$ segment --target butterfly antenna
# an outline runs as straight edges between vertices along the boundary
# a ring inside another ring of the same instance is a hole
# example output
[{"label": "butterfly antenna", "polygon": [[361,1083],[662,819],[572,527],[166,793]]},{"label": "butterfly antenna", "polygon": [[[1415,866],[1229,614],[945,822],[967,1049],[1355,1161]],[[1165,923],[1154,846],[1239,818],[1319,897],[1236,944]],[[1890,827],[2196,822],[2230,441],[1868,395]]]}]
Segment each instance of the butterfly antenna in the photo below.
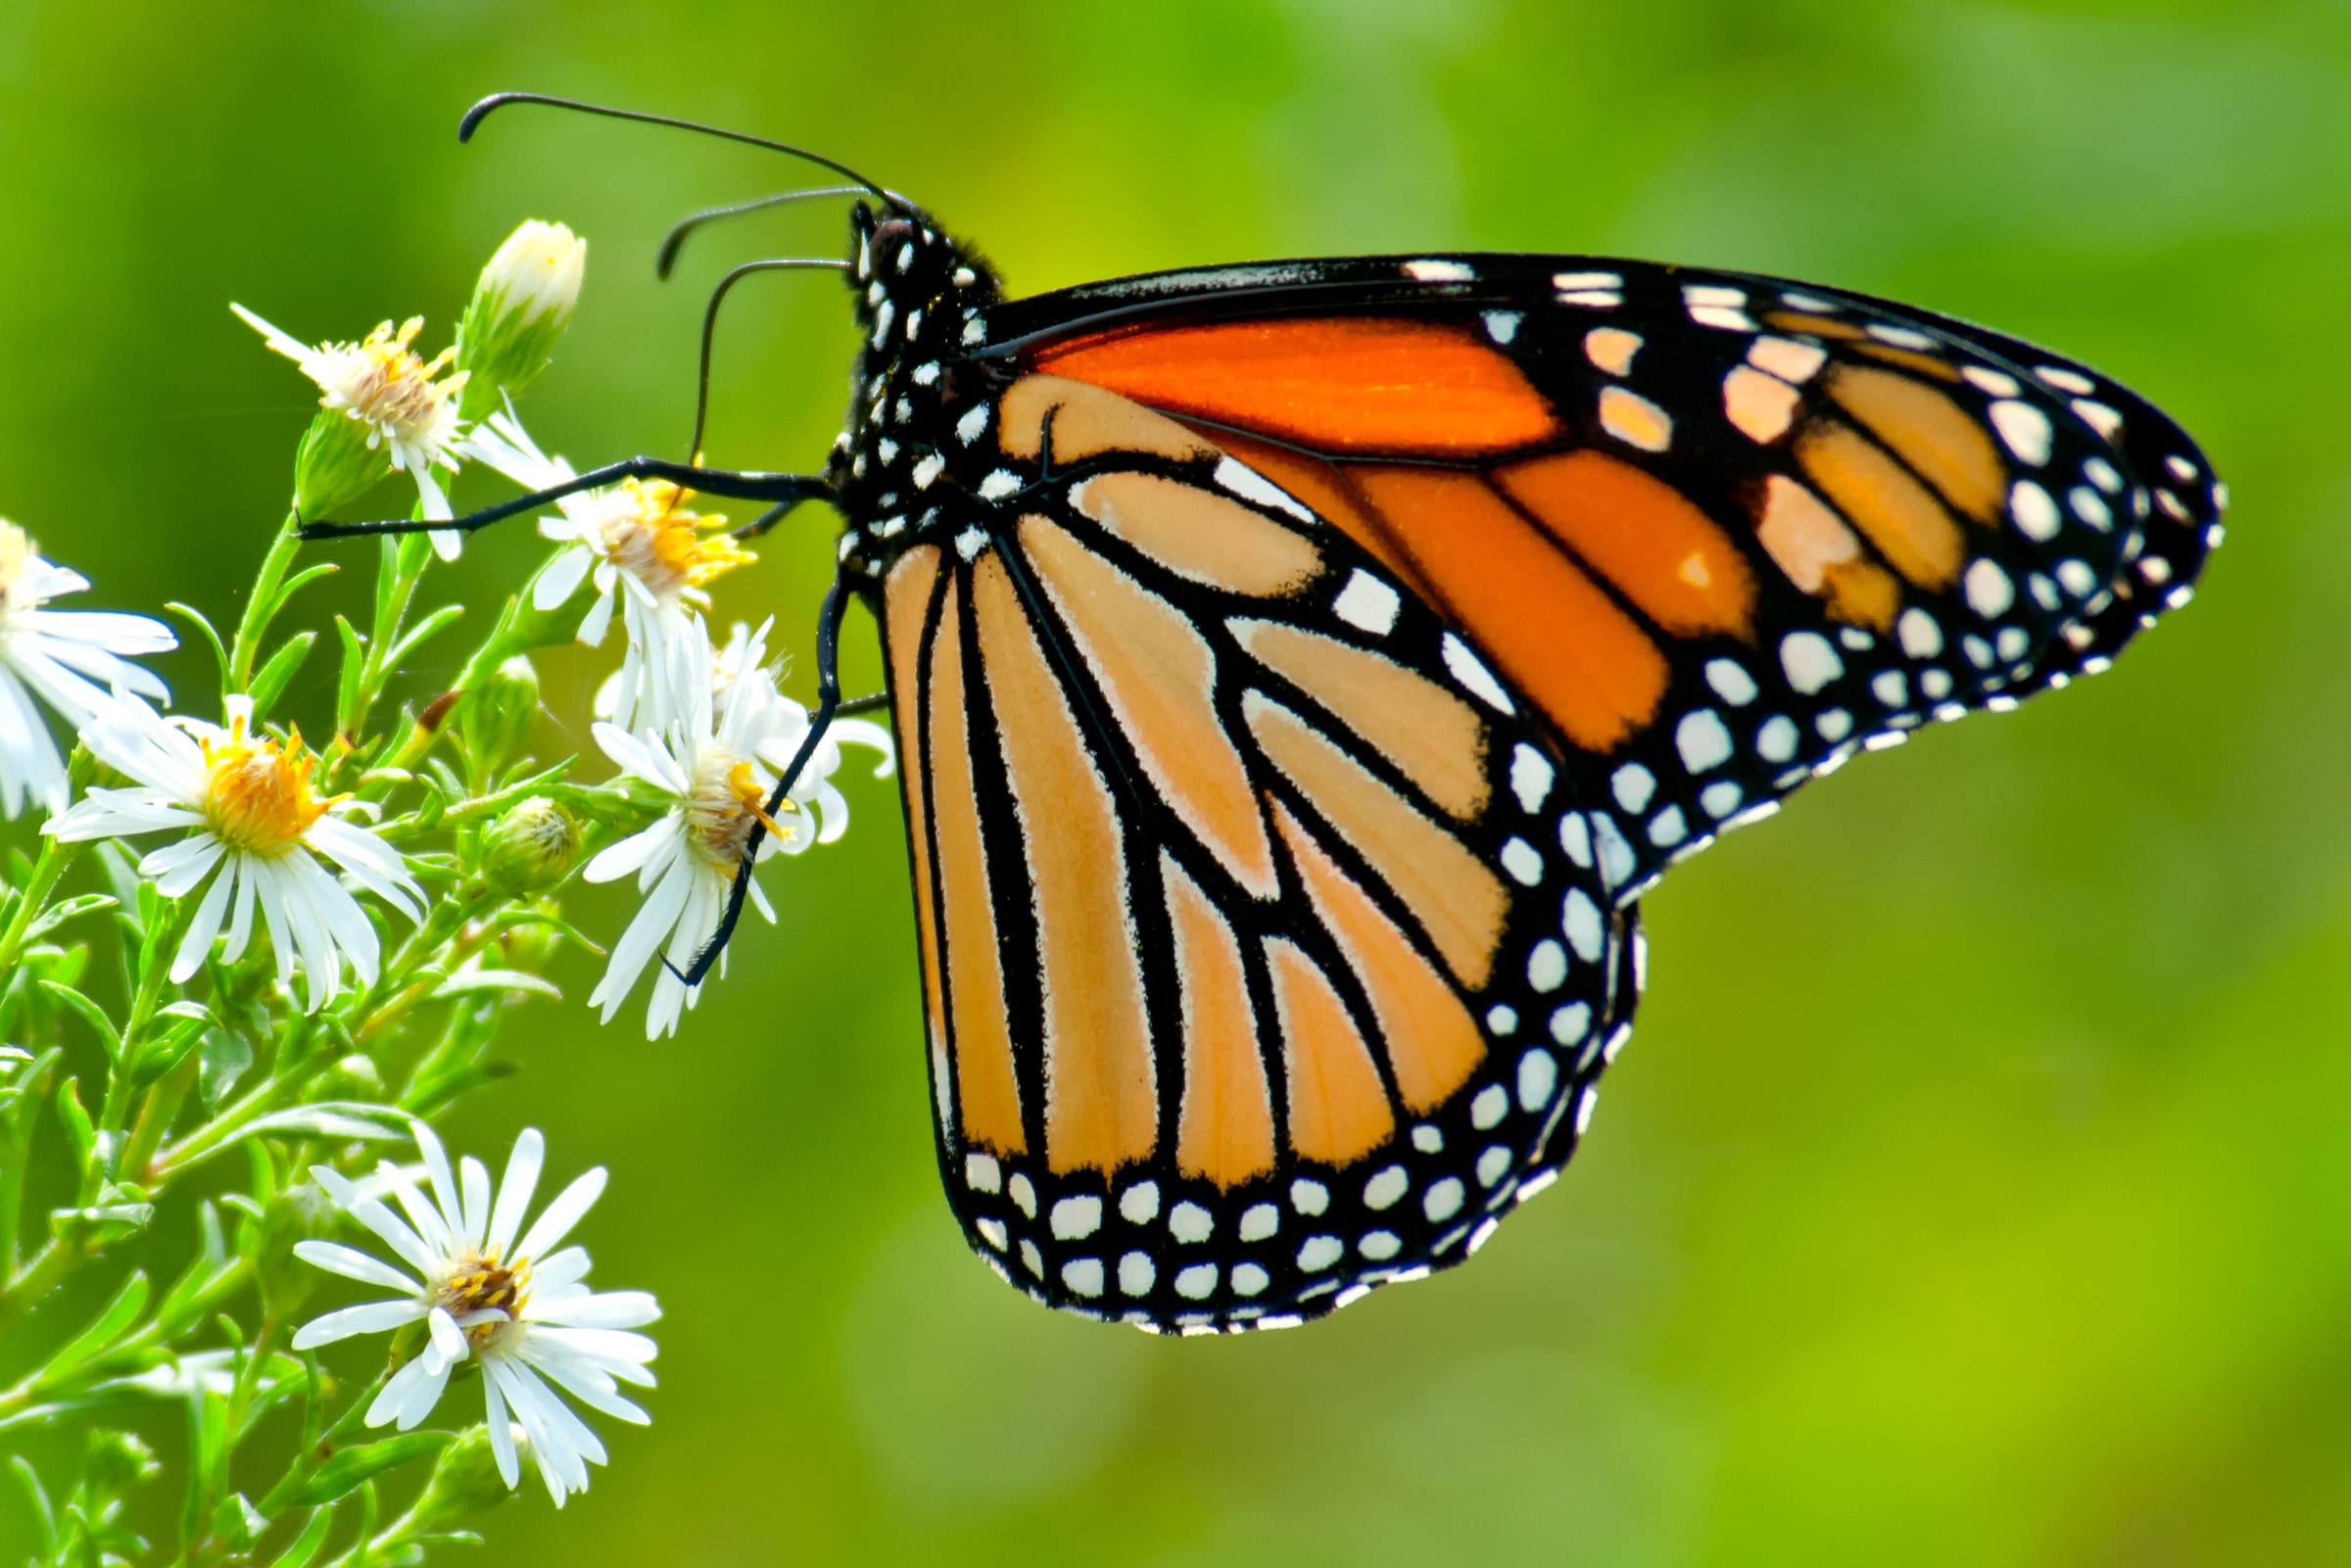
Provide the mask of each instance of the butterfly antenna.
[{"label": "butterfly antenna", "polygon": [[514,91],[492,94],[472,104],[459,122],[458,141],[468,143],[483,119],[500,108],[516,103],[538,104],[606,118],[677,128],[773,151],[821,166],[846,179],[899,211],[910,212],[909,204],[854,169],[839,162],[792,144],[701,122],[534,92]]},{"label": "butterfly antenna", "polygon": [[680,220],[666,233],[657,253],[656,277],[665,281],[670,275],[685,240],[699,227],[712,221],[749,214],[796,201],[863,193],[865,187],[852,185],[839,185],[797,190],[696,211]]},{"label": "butterfly antenna", "polygon": [[715,325],[722,302],[741,279],[758,272],[786,270],[833,270],[846,273],[851,265],[845,261],[823,259],[772,259],[742,263],[725,274],[714,287],[706,306],[700,340],[696,406],[693,437],[688,450],[689,461],[699,463],[708,406]]}]

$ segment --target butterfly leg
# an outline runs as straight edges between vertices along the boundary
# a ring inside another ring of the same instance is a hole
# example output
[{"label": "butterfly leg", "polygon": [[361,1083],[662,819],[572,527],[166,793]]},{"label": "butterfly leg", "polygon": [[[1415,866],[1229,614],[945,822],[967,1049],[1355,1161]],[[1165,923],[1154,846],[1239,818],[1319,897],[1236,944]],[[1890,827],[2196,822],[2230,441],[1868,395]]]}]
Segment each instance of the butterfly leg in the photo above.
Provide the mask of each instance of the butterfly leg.
[{"label": "butterfly leg", "polygon": [[[765,816],[770,821],[783,809],[787,796],[815,752],[841,706],[838,675],[839,634],[850,592],[841,578],[837,575],[820,608],[816,644],[818,702],[808,730],[765,801]],[[717,962],[741,918],[766,830],[764,821],[752,823],[719,926],[687,970],[681,973],[664,958],[664,966],[690,988],[697,985]]]},{"label": "butterfly leg", "polygon": [[721,470],[642,455],[605,465],[566,482],[448,520],[393,519],[359,522],[314,522],[303,524],[298,532],[305,541],[448,530],[470,532],[570,496],[627,479],[660,479],[701,494],[777,503],[759,522],[766,527],[801,501],[834,498],[832,483],[820,475]]}]

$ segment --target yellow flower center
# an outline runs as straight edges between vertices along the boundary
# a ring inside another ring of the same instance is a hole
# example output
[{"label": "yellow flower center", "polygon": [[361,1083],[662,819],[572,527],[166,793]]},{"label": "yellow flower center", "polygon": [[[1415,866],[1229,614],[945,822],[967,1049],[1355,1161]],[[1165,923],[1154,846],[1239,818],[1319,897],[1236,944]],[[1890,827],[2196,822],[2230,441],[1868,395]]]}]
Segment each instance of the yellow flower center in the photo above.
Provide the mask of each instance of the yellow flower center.
[{"label": "yellow flower center", "polygon": [[479,1349],[519,1316],[528,1303],[531,1281],[531,1259],[518,1258],[511,1265],[504,1263],[495,1250],[482,1254],[469,1254],[457,1260],[436,1289],[433,1302],[458,1319],[475,1310],[494,1309],[504,1312],[506,1320],[478,1323],[465,1330],[471,1343]]},{"label": "yellow flower center", "polygon": [[208,772],[203,811],[209,828],[234,850],[269,857],[283,854],[324,814],[330,803],[312,796],[309,784],[316,759],[302,748],[298,731],[284,747],[266,736],[248,737],[242,716],[233,719],[230,736],[223,741],[200,740]]},{"label": "yellow flower center", "polygon": [[[690,842],[708,867],[723,877],[732,877],[743,858],[753,824],[764,824],[769,832],[785,837],[787,831],[765,812],[767,790],[751,763],[713,746],[699,762],[685,811]],[[798,805],[788,799],[781,804],[785,815],[798,814]]]},{"label": "yellow flower center", "polygon": [[430,432],[444,416],[443,409],[467,380],[465,371],[437,381],[456,357],[454,345],[427,362],[409,347],[423,325],[422,317],[411,317],[395,330],[391,322],[383,322],[360,344],[330,347],[335,370],[322,404],[344,407],[355,417],[400,439]]},{"label": "yellow flower center", "polygon": [[696,514],[681,506],[690,493],[665,481],[623,480],[620,490],[633,504],[631,509],[603,521],[600,547],[605,557],[643,582],[656,596],[666,599],[704,586],[726,572],[757,558],[726,533],[724,516]]}]

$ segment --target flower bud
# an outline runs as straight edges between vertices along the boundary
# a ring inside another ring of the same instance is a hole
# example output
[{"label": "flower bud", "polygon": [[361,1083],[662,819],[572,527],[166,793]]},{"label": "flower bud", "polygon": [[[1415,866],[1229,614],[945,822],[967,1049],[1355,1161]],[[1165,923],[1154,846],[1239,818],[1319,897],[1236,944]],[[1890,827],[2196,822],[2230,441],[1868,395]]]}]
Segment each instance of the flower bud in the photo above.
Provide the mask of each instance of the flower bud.
[{"label": "flower bud", "polygon": [[460,699],[457,717],[457,736],[474,767],[488,774],[520,750],[539,715],[540,689],[535,668],[528,656],[517,654],[469,688]]},{"label": "flower bud", "polygon": [[533,796],[515,805],[497,820],[486,832],[483,843],[485,876],[494,886],[509,892],[524,892],[552,885],[569,871],[582,843],[581,827],[560,807],[545,797]]},{"label": "flower bud", "polygon": [[139,1437],[126,1431],[99,1428],[87,1433],[83,1468],[84,1484],[95,1497],[111,1501],[121,1497],[131,1489],[160,1475],[163,1468],[151,1448]]},{"label": "flower bud", "polygon": [[[441,1449],[428,1482],[413,1508],[411,1516],[419,1533],[456,1526],[506,1500],[513,1494],[500,1474],[486,1426],[478,1424],[462,1432]],[[525,1447],[519,1426],[511,1428],[518,1452]]]},{"label": "flower bud", "polygon": [[460,414],[470,422],[497,410],[503,399],[518,393],[546,367],[556,340],[567,327],[581,289],[587,246],[562,224],[531,220],[520,225],[498,250],[483,272],[459,328],[457,364],[468,373]]},{"label": "flower bud", "polygon": [[318,520],[358,500],[393,471],[389,450],[372,438],[371,427],[339,408],[322,408],[315,414],[299,447],[295,466],[295,507],[304,520]]}]

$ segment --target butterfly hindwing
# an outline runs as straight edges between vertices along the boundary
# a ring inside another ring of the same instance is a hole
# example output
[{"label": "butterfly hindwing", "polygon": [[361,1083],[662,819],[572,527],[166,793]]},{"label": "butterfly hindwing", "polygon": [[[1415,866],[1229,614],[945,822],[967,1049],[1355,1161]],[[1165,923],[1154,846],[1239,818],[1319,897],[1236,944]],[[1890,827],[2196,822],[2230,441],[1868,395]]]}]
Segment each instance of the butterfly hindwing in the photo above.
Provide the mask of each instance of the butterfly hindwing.
[{"label": "butterfly hindwing", "polygon": [[1380,1280],[1456,1261],[1565,1158],[1633,1008],[1634,916],[1611,907],[1581,813],[1546,736],[1442,621],[1345,536],[1178,426],[1086,388],[1064,388],[1051,438],[1063,474],[996,511],[975,509],[958,546],[919,546],[900,556],[885,585],[885,616],[907,775],[943,1174],[972,1245],[1015,1282],[1056,1306],[1175,1329],[1298,1321]]}]

